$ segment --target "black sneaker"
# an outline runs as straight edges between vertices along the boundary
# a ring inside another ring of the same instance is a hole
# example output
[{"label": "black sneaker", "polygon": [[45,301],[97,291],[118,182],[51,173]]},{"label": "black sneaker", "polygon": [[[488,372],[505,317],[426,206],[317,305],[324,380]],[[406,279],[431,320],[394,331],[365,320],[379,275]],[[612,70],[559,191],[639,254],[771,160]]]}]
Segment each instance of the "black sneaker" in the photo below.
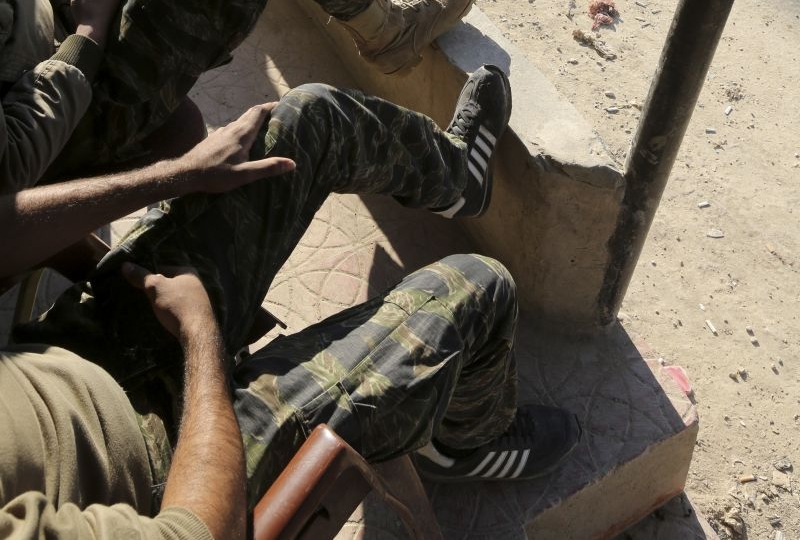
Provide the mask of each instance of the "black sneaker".
[{"label": "black sneaker", "polygon": [[535,478],[553,471],[575,448],[581,437],[581,429],[576,416],[562,409],[536,405],[519,407],[515,419],[505,433],[493,441],[465,456],[454,458],[441,454],[432,443],[412,453],[413,460],[420,474],[424,479],[439,482],[461,482],[483,480],[493,481],[504,480],[519,480]]},{"label": "black sneaker", "polygon": [[498,66],[486,65],[475,71],[468,80],[462,90],[457,103],[454,117],[446,131],[460,138],[467,143],[468,159],[468,173],[467,184],[458,201],[445,208],[436,208],[435,212],[445,217],[480,217],[489,206],[492,186],[492,171],[489,163],[497,141],[503,134],[510,118],[512,102],[510,85],[506,76]]}]

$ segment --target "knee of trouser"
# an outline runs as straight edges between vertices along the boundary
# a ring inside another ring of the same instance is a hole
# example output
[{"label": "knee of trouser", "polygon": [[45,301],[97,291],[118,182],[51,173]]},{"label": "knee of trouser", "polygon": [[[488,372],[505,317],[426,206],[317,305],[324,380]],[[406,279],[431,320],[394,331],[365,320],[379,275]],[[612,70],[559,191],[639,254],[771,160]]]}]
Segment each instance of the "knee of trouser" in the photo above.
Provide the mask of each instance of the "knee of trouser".
[{"label": "knee of trouser", "polygon": [[515,281],[506,267],[499,261],[490,257],[476,254],[461,254],[447,257],[443,262],[458,269],[466,279],[472,282],[482,290],[488,292],[483,297],[492,304],[491,308],[495,309],[503,307],[515,315],[517,311],[517,294]]},{"label": "knee of trouser", "polygon": [[307,83],[296,87],[289,91],[281,99],[281,103],[286,102],[290,104],[302,113],[327,107],[334,101],[333,95],[337,88],[330,85],[322,83]]}]

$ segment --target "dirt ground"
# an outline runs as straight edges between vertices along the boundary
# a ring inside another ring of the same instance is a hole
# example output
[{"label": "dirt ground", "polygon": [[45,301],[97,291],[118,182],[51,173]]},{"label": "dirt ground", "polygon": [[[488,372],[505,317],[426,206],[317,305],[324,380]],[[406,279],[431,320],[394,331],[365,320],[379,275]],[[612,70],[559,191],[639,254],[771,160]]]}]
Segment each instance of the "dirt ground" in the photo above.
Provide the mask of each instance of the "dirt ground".
[{"label": "dirt ground", "polygon": [[[800,106],[798,46],[800,39],[800,3],[795,0],[738,0],[732,11],[620,313],[625,329],[640,336],[669,363],[684,366],[692,383],[700,415],[700,431],[686,491],[723,538],[775,539],[800,539],[800,486],[795,469],[800,466],[800,260],[800,209]],[[592,33],[587,0],[478,0],[477,5],[502,29],[508,39],[536,65],[592,124],[620,164],[624,163],[658,60],[677,4],[676,0],[617,0],[618,21]],[[576,28],[601,38],[618,57],[608,61],[572,39]]]}]

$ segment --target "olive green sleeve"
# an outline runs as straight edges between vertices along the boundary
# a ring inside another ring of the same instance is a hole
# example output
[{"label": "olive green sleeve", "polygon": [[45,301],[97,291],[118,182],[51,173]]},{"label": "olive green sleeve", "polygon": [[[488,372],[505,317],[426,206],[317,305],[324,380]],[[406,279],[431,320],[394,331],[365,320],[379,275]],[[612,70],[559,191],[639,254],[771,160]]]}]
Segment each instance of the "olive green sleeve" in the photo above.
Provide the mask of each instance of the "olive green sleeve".
[{"label": "olive green sleeve", "polygon": [[24,74],[3,96],[0,118],[0,194],[16,192],[36,184],[52,162],[59,154],[88,108],[92,98],[91,83],[99,69],[103,56],[103,50],[89,38],[73,35],[67,38],[55,55]]}]

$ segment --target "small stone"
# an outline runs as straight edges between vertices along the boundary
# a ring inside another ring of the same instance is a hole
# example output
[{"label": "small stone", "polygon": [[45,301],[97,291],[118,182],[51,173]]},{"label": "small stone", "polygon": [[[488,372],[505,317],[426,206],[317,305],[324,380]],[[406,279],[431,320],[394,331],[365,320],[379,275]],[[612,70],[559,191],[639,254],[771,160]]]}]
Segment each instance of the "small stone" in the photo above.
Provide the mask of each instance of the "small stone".
[{"label": "small stone", "polygon": [[754,331],[752,327],[751,326],[747,326],[745,329],[748,335],[753,336],[754,336]]},{"label": "small stone", "polygon": [[615,93],[612,91],[605,91],[604,94],[607,98],[612,99],[616,99]]},{"label": "small stone", "polygon": [[756,479],[755,475],[750,474],[748,475],[744,475],[739,477],[739,482],[743,484],[752,482],[756,481]]},{"label": "small stone", "polygon": [[650,263],[653,267],[657,266],[657,264],[655,260],[651,260]]},{"label": "small stone", "polygon": [[713,335],[717,336],[718,334],[717,330],[711,320],[706,320],[705,323],[706,325],[712,333]]},{"label": "small stone", "polygon": [[750,340],[751,344],[755,347],[759,347],[761,345],[756,337],[751,337]]},{"label": "small stone", "polygon": [[636,5],[640,7],[645,8],[647,7],[647,4],[638,0],[636,0],[635,3]]},{"label": "small stone", "polygon": [[618,107],[614,106],[610,106],[610,107],[605,108],[605,111],[610,114],[616,114],[618,113],[620,109]]},{"label": "small stone", "polygon": [[707,237],[713,238],[715,239],[724,238],[724,232],[718,229],[710,229],[706,234]]},{"label": "small stone", "polygon": [[737,507],[726,508],[726,511],[722,519],[723,524],[737,535],[741,535],[744,531],[744,524],[741,515],[741,510]]},{"label": "small stone", "polygon": [[577,65],[578,64],[578,60],[576,58],[572,58],[568,60],[568,63],[573,65]]},{"label": "small stone", "polygon": [[739,367],[737,371],[738,375],[744,380],[746,380],[748,376],[748,372],[745,368],[741,367]]},{"label": "small stone", "polygon": [[786,491],[790,491],[791,483],[791,479],[789,475],[783,472],[776,470],[772,472],[772,477],[771,484]]},{"label": "small stone", "polygon": [[705,129],[705,133],[708,134],[716,134],[717,132],[715,128],[713,127],[706,127]]},{"label": "small stone", "polygon": [[771,365],[771,369],[776,375],[779,374],[779,371],[777,367],[773,362]]},{"label": "small stone", "polygon": [[730,115],[733,110],[733,107],[730,105],[728,105],[725,110],[725,115],[728,116]]},{"label": "small stone", "polygon": [[[738,374],[735,372],[730,372],[728,375],[731,379],[738,383],[739,382],[738,378]],[[726,418],[727,420],[727,417]]]},{"label": "small stone", "polygon": [[702,201],[697,204],[697,206],[700,208],[705,208],[710,207],[710,203],[707,201]]},{"label": "small stone", "polygon": [[705,311],[705,307],[704,304],[700,303],[701,304],[698,304],[699,309],[703,311]]},{"label": "small stone", "polygon": [[776,461],[773,465],[776,470],[783,472],[793,471],[793,466],[791,461],[787,458],[783,458],[783,459]]},{"label": "small stone", "polygon": [[781,518],[778,516],[774,516],[769,518],[769,522],[770,524],[773,528],[780,527],[782,524]]}]

